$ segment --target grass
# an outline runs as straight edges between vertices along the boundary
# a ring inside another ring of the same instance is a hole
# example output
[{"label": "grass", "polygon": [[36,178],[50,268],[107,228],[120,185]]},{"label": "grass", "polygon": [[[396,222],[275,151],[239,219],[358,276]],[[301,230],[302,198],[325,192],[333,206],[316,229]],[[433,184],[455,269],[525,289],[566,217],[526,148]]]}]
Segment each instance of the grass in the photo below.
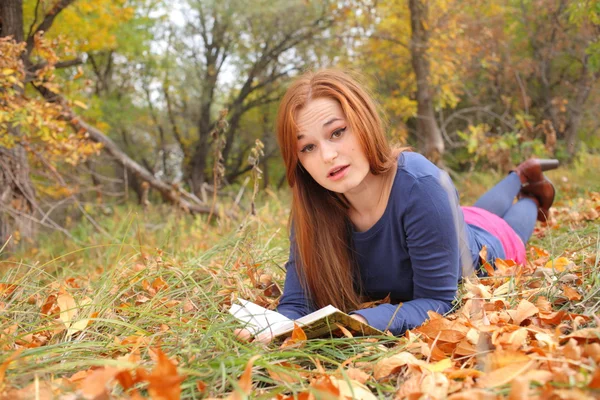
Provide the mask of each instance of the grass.
[{"label": "grass", "polygon": [[[4,383],[0,380],[0,391],[32,396],[41,381],[46,383],[54,395],[79,393],[82,381],[68,379],[80,371],[89,371],[100,366],[156,368],[158,347],[177,363],[179,374],[187,376],[181,384],[182,398],[195,399],[224,396],[232,392],[245,390],[239,379],[252,355],[262,355],[254,364],[252,398],[271,398],[279,394],[298,394],[311,389],[311,378],[321,376],[320,368],[343,375],[347,373],[347,360],[366,371],[380,359],[411,348],[412,339],[381,338],[377,343],[361,339],[314,339],[299,347],[279,348],[237,341],[232,333],[237,324],[225,311],[237,295],[273,307],[278,297],[265,295],[264,285],[273,282],[282,288],[287,250],[288,193],[261,192],[257,216],[249,216],[240,221],[221,219],[211,226],[202,218],[191,218],[161,206],[153,206],[146,213],[134,207],[109,207],[95,217],[111,238],[97,232],[85,221],[71,227],[70,233],[88,246],[80,247],[53,233],[41,238],[39,245],[9,255],[0,264],[0,323],[0,364],[19,348],[25,348],[8,367]],[[600,230],[596,221],[589,221],[581,216],[590,212],[592,192],[600,192],[600,181],[595,172],[600,168],[600,157],[590,156],[571,169],[554,171],[549,174],[558,189],[556,223],[553,227],[538,229],[531,243],[550,252],[549,259],[564,256],[584,269],[580,287],[584,295],[581,300],[559,304],[554,308],[590,316],[597,315],[600,309]],[[70,336],[56,321],[64,315],[54,306],[61,293],[73,297],[78,313],[74,320],[89,319],[89,326]],[[468,204],[501,176],[492,174],[472,174],[459,182],[464,204]],[[399,378],[379,381],[371,379],[367,386],[378,397],[393,397],[402,382]],[[565,271],[555,275],[555,280],[535,296],[544,295],[551,301],[560,296],[561,278],[570,272]],[[129,398],[117,384],[111,390],[114,398]],[[492,392],[503,396],[510,392],[510,385],[504,385]],[[519,296],[515,295],[510,300],[517,304]],[[575,381],[570,388],[581,386]]]}]

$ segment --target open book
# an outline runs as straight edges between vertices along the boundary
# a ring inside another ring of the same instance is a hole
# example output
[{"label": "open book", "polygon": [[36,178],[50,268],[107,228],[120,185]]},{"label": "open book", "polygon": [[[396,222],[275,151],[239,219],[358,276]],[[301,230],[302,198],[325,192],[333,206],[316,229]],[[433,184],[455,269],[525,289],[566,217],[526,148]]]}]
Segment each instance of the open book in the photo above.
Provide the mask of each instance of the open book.
[{"label": "open book", "polygon": [[291,335],[295,323],[302,328],[308,339],[327,336],[338,336],[337,332],[341,331],[338,325],[342,326],[356,336],[371,335],[383,335],[384,333],[373,327],[355,319],[331,305],[327,306],[296,320],[292,320],[274,311],[268,310],[256,304],[246,300],[238,299],[241,305],[233,304],[229,310],[232,315],[245,324],[245,328],[255,335],[270,335],[275,340],[281,340]]}]

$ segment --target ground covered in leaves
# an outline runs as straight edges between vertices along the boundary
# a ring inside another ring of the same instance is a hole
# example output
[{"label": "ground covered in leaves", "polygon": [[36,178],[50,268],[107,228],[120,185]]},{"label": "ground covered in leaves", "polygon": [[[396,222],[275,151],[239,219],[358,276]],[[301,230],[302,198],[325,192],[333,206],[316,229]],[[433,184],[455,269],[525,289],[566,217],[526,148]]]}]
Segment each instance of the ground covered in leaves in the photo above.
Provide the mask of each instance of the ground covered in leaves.
[{"label": "ground covered in leaves", "polygon": [[[237,296],[274,308],[280,294],[287,251],[286,228],[288,208],[286,195],[265,191],[258,215],[235,221],[223,218],[213,227],[200,219],[193,220],[158,207],[141,214],[119,208],[98,207],[97,217],[112,237],[107,238],[80,223],[70,231],[90,245],[65,244],[59,236],[50,236],[38,246],[0,261],[0,399],[116,399],[295,398],[496,399],[588,399],[600,397],[600,270],[599,243],[600,183],[588,177],[600,167],[598,158],[593,158],[577,171],[555,171],[551,176],[560,192],[551,223],[537,228],[528,250],[528,264],[520,267],[504,261],[487,279],[468,279],[462,284],[454,312],[446,316],[431,313],[429,322],[401,337],[344,338],[289,342],[281,346],[237,342],[232,333],[237,324],[225,311]],[[468,205],[485,178],[470,175],[461,186]]]}]

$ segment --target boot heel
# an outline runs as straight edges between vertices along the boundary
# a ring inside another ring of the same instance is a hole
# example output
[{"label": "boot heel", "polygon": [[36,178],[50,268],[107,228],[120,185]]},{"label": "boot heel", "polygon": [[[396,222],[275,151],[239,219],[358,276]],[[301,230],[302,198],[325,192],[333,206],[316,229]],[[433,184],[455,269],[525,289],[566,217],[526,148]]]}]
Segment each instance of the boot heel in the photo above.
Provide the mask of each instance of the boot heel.
[{"label": "boot heel", "polygon": [[546,171],[558,168],[559,164],[560,164],[559,160],[555,159],[539,159],[538,161],[541,168],[541,171]]}]

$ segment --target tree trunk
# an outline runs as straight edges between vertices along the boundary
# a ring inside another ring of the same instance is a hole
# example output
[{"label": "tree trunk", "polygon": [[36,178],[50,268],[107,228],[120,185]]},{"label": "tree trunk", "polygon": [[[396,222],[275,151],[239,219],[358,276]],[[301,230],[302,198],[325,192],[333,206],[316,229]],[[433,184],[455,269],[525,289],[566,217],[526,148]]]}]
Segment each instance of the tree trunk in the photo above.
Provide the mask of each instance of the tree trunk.
[{"label": "tree trunk", "polygon": [[426,23],[428,19],[428,0],[409,0],[409,5],[411,17],[411,25],[412,31],[410,45],[413,69],[415,73],[417,88],[416,99],[418,104],[417,117],[417,132],[420,144],[426,156],[435,163],[439,163],[444,152],[445,148],[443,139],[439,128],[435,119],[430,83],[430,65],[427,54],[428,48],[429,33],[426,27]]},{"label": "tree trunk", "polygon": [[[17,238],[33,238],[35,234],[35,225],[31,217],[35,210],[35,192],[29,176],[29,165],[25,149],[18,144],[10,149],[0,147],[0,249],[12,234],[13,240],[7,244],[7,248],[12,249]],[[0,4],[0,37],[12,36],[16,42],[22,42],[24,38],[23,23],[22,0],[3,0]],[[8,127],[8,135],[20,136],[20,131],[18,127]],[[21,90],[16,86],[14,90]]]}]

